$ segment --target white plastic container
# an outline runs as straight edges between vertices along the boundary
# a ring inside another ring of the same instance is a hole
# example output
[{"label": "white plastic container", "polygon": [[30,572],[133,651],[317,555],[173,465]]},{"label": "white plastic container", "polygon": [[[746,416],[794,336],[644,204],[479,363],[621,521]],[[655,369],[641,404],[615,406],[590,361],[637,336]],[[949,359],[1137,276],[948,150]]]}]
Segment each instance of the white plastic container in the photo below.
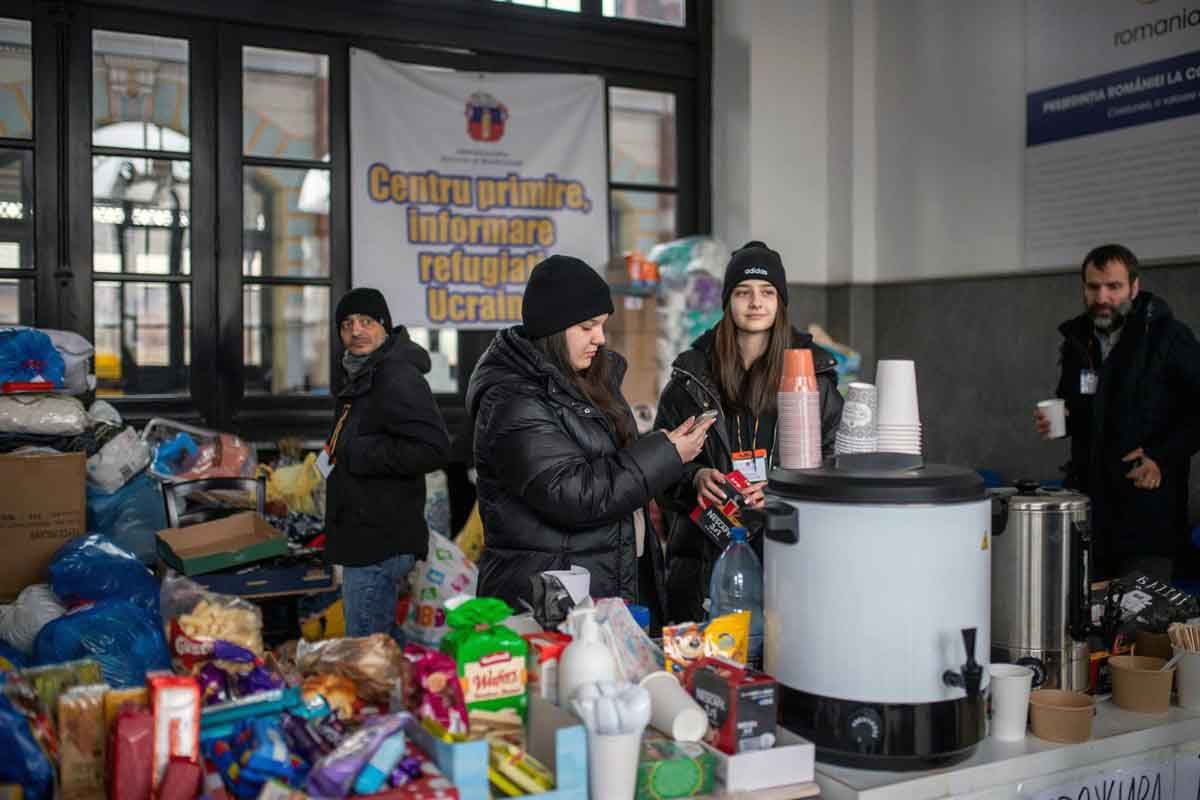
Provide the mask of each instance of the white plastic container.
[{"label": "white plastic container", "polygon": [[579,625],[578,636],[563,650],[558,667],[558,701],[561,706],[569,708],[573,693],[578,687],[591,682],[618,680],[617,666],[613,654],[603,642],[596,620],[594,607],[577,612],[583,615]]}]

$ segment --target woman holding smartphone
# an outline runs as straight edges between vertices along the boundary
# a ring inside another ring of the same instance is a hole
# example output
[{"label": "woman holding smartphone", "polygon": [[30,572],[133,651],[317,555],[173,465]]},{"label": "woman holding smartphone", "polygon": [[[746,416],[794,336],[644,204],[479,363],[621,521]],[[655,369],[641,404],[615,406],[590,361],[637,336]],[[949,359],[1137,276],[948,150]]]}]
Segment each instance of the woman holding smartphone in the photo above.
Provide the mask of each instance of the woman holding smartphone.
[{"label": "woman holding smartphone", "polygon": [[[673,362],[673,374],[661,397],[655,427],[673,427],[692,417],[713,416],[715,435],[707,437],[702,453],[684,468],[683,478],[659,499],[670,518],[667,551],[667,614],[669,622],[702,621],[712,568],[721,551],[688,517],[702,497],[718,505],[724,504],[726,491],[734,491],[724,476],[737,469],[750,483],[741,493],[752,508],[763,505],[767,475],[775,456],[777,409],[776,400],[786,349],[811,349],[821,395],[823,453],[831,455],[844,401],[838,391],[834,356],[812,343],[812,336],[793,329],[787,319],[788,289],[780,254],[754,240],[733,253],[726,270],[722,296],[724,315],[716,327],[704,334]],[[751,540],[761,559],[761,538],[751,531]]]},{"label": "woman holding smartphone", "polygon": [[554,255],[534,267],[524,293],[522,325],[499,332],[472,375],[467,394],[468,411],[475,420],[475,452],[478,498],[486,540],[480,563],[479,596],[497,596],[517,608],[531,597],[531,578],[544,571],[581,566],[590,571],[592,597],[618,597],[649,606],[654,621],[661,622],[662,553],[644,510],[651,499],[680,480],[685,465],[699,454],[709,425],[687,416],[668,432],[659,430],[638,439],[634,418],[619,388],[627,365],[620,355],[607,349],[604,327],[613,309],[609,287],[596,271],[579,259]]}]

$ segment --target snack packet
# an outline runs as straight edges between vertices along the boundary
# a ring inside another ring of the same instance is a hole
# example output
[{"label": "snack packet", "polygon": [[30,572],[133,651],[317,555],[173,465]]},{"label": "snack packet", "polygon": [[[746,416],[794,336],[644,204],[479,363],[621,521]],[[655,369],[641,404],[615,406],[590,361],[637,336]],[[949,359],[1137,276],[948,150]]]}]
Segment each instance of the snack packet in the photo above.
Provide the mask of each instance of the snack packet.
[{"label": "snack packet", "polygon": [[468,733],[468,716],[461,685],[458,679],[456,661],[445,653],[414,644],[408,644],[403,653],[414,665],[414,682],[419,688],[419,698],[416,713],[418,720],[432,719],[450,734]]},{"label": "snack packet", "polygon": [[741,611],[719,617],[704,623],[689,622],[663,628],[663,645],[665,668],[680,678],[704,656],[719,657],[745,664],[748,658],[750,624],[751,612]]},{"label": "snack packet", "polygon": [[523,717],[526,710],[526,669],[527,643],[517,634],[500,623],[512,615],[512,609],[501,600],[494,598],[473,598],[454,607],[446,617],[451,630],[442,641],[441,650],[455,659],[467,710],[497,711],[512,708]]}]

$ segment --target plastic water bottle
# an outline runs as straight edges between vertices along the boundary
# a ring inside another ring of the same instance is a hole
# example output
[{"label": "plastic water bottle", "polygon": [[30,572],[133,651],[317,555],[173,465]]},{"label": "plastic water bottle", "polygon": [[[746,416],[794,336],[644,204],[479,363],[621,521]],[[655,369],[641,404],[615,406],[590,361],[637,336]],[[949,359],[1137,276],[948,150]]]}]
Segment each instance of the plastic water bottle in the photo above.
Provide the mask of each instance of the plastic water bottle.
[{"label": "plastic water bottle", "polygon": [[710,619],[738,611],[751,611],[751,625],[749,647],[750,666],[761,669],[763,649],[763,576],[761,564],[747,540],[748,536],[745,528],[736,527],[731,529],[730,542],[715,564],[711,577],[709,615]]}]

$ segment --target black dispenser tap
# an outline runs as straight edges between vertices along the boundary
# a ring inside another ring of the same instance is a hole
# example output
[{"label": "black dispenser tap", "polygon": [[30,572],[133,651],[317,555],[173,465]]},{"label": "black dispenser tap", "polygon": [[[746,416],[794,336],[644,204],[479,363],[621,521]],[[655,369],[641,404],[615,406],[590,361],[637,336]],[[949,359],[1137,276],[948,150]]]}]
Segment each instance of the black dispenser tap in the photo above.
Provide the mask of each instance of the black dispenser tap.
[{"label": "black dispenser tap", "polygon": [[946,670],[943,674],[943,680],[946,685],[957,688],[963,688],[968,698],[975,698],[979,696],[983,675],[983,668],[975,659],[976,636],[977,628],[964,628],[961,632],[967,659],[960,671]]}]

